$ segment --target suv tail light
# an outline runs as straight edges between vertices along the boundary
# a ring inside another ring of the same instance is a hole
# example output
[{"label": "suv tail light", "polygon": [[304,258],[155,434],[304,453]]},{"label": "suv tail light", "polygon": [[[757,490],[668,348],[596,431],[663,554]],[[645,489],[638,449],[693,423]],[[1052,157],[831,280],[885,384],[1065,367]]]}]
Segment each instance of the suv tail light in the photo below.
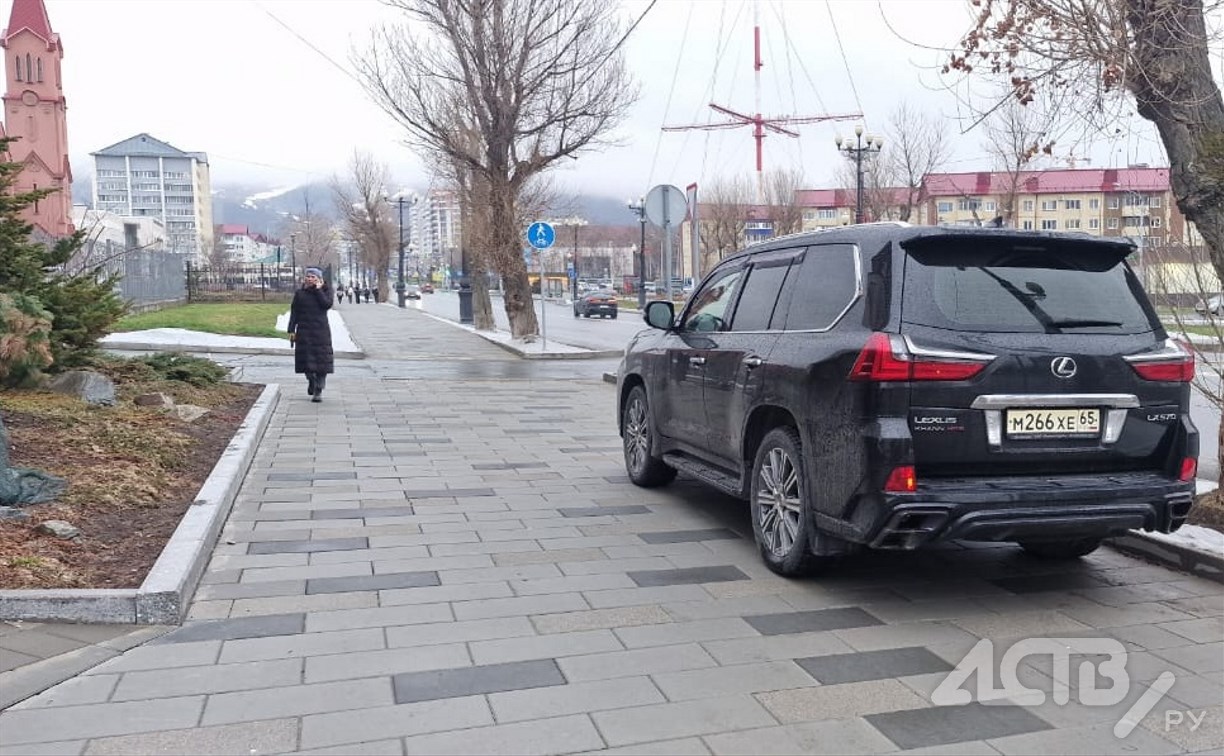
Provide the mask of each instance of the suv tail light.
[{"label": "suv tail light", "polygon": [[849,380],[874,382],[891,381],[951,381],[966,380],[978,374],[994,359],[994,355],[975,353],[932,350],[915,346],[907,336],[875,332],[869,338],[849,374]]},{"label": "suv tail light", "polygon": [[884,486],[884,491],[896,493],[909,493],[917,491],[916,475],[916,471],[914,466],[907,465],[894,468],[887,479]]},{"label": "suv tail light", "polygon": [[1185,457],[1182,461],[1179,473],[1179,481],[1185,482],[1194,481],[1197,473],[1197,460],[1193,457]]},{"label": "suv tail light", "polygon": [[1128,356],[1124,358],[1142,379],[1151,381],[1174,382],[1191,382],[1195,375],[1195,361],[1194,354],[1174,339],[1167,339],[1159,350]]}]

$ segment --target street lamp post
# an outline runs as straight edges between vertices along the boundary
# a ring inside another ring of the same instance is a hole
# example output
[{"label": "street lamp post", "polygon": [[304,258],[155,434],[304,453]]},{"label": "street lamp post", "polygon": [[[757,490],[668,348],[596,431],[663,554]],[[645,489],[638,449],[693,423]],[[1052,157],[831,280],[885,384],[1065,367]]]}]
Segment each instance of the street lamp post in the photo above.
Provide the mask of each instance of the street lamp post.
[{"label": "street lamp post", "polygon": [[637,214],[640,226],[640,243],[637,251],[638,279],[638,300],[639,310],[645,310],[645,280],[646,276],[645,263],[645,238],[646,220],[644,197],[640,197],[636,204],[630,199],[627,204],[629,210]]},{"label": "street lamp post", "polygon": [[856,224],[863,223],[864,218],[863,209],[863,177],[862,162],[865,155],[878,154],[882,147],[882,138],[868,135],[866,144],[863,143],[863,128],[860,124],[855,127],[856,141],[854,145],[844,144],[840,136],[836,137],[835,143],[839,151],[843,152],[854,161],[856,170],[856,203],[855,220]]},{"label": "street lamp post", "polygon": [[278,244],[276,248],[277,265],[276,280],[276,289],[279,291],[281,287],[282,265],[282,252],[281,245]]},{"label": "street lamp post", "polygon": [[397,301],[400,308],[406,308],[405,274],[404,267],[405,263],[404,256],[405,252],[404,239],[403,210],[404,212],[404,198],[402,194],[395,199],[398,206],[398,221],[399,225],[398,248],[398,260]]},{"label": "street lamp post", "polygon": [[291,278],[296,282],[297,278],[296,253],[296,233],[291,233],[291,264],[293,271]]}]

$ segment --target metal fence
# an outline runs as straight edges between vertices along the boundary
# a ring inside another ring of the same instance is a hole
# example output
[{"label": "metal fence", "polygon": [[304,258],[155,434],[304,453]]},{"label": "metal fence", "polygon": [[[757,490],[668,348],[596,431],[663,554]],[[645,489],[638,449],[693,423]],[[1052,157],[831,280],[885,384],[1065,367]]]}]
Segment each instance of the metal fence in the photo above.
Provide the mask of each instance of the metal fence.
[{"label": "metal fence", "polygon": [[220,265],[202,265],[186,262],[186,294],[188,302],[223,301],[273,301],[291,299],[295,286],[293,271],[288,266],[260,263],[228,263]]},{"label": "metal fence", "polygon": [[105,261],[100,266],[106,274],[118,276],[117,292],[134,312],[184,301],[186,294],[186,255],[149,250],[132,250],[121,252],[118,245],[111,242],[101,243],[102,249],[94,251],[95,256]]}]

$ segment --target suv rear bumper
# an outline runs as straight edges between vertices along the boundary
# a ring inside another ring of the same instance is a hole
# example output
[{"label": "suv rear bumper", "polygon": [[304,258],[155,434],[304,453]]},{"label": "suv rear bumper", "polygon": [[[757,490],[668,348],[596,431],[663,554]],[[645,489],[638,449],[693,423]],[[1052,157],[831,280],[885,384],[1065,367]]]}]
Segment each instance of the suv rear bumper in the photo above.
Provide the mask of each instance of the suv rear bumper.
[{"label": "suv rear bumper", "polygon": [[1164,532],[1176,530],[1184,521],[1193,500],[1194,483],[1176,481],[1156,473],[1140,472],[1046,478],[1035,477],[926,479],[916,493],[885,496],[884,514],[868,541],[874,548],[913,549],[934,541],[955,539],[984,541],[1056,540],[1110,536],[1134,529]]}]

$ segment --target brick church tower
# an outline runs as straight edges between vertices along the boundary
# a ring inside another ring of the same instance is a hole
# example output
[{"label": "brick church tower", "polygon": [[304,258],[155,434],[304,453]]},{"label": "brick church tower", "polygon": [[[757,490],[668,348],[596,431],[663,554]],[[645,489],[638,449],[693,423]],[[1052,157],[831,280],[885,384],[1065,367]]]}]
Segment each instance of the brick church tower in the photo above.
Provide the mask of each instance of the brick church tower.
[{"label": "brick church tower", "polygon": [[66,107],[61,75],[62,46],[59,35],[52,31],[43,0],[13,0],[8,26],[0,36],[0,44],[5,58],[6,88],[3,98],[4,126],[0,133],[20,138],[9,147],[9,160],[25,165],[15,185],[18,192],[40,188],[59,189],[25,211],[25,219],[50,237],[59,238],[72,233],[71,171],[68,158]]}]

